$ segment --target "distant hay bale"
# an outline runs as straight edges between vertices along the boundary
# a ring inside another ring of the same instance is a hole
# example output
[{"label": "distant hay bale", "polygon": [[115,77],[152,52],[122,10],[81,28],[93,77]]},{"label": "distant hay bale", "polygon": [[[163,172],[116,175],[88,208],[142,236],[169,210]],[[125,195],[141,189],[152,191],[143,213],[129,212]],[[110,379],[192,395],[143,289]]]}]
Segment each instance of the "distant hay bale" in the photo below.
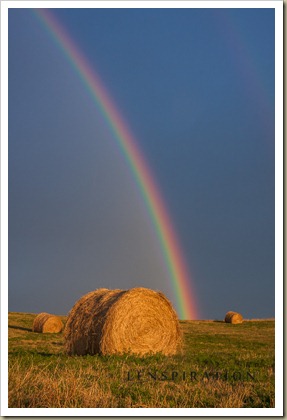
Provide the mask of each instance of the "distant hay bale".
[{"label": "distant hay bale", "polygon": [[44,333],[58,333],[62,331],[63,329],[63,324],[60,318],[57,316],[46,313],[41,313],[35,317],[33,324],[33,329],[32,327],[33,332]]},{"label": "distant hay bale", "polygon": [[239,324],[243,322],[243,318],[241,314],[240,314],[236,312],[230,311],[226,313],[225,317],[225,321],[226,323]]},{"label": "distant hay bale", "polygon": [[69,355],[101,354],[105,355],[129,353],[141,355],[158,352],[168,355],[177,353],[181,344],[181,335],[178,318],[171,304],[163,294],[146,288],[134,288],[126,291],[117,289],[111,290],[102,288],[88,293],[76,302],[69,314],[65,329],[66,350]]}]

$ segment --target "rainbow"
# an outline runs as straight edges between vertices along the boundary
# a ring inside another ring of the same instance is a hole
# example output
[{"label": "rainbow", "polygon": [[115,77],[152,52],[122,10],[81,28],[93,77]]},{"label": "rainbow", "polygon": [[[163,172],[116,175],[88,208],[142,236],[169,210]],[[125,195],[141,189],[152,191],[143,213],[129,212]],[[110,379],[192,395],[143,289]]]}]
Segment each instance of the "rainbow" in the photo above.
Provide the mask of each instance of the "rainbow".
[{"label": "rainbow", "polygon": [[152,223],[156,231],[157,236],[160,243],[161,250],[175,296],[176,302],[176,308],[181,319],[195,319],[198,314],[196,309],[194,293],[191,289],[191,281],[183,256],[183,254],[174,230],[166,207],[151,171],[146,162],[138,146],[127,125],[119,113],[99,77],[83,55],[63,26],[49,9],[34,9],[35,13],[47,29],[70,62],[84,84],[97,106],[100,110],[128,164],[132,174],[140,191]]}]

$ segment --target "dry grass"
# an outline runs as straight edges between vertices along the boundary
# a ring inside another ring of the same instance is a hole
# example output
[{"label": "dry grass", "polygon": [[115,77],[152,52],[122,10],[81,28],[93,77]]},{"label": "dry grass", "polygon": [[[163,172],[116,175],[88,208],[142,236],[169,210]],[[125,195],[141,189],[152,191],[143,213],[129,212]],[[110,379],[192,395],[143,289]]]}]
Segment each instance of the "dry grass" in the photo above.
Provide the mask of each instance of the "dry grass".
[{"label": "dry grass", "polygon": [[135,288],[126,291],[118,290],[99,289],[84,296],[76,303],[69,314],[65,330],[66,348],[69,355],[103,354],[104,355],[129,353],[141,355],[155,353],[161,353],[167,355],[175,354],[180,350],[181,336],[178,318],[171,304],[163,294],[146,288]]},{"label": "dry grass", "polygon": [[[211,321],[180,321],[184,344],[182,354],[171,356],[156,355],[139,357],[130,355],[94,356],[71,357],[66,354],[63,334],[34,334],[30,327],[36,314],[9,313],[9,407],[83,408],[88,407],[145,407],[220,408],[274,407],[274,381],[274,320],[247,321],[237,325]],[[196,373],[196,380],[191,380],[191,371]],[[63,323],[67,318],[61,317]]]},{"label": "dry grass", "polygon": [[225,321],[226,323],[239,324],[243,322],[243,318],[241,314],[237,313],[238,312],[228,311],[225,317]]},{"label": "dry grass", "polygon": [[116,408],[120,407],[133,408],[147,407],[162,408],[166,407],[177,408],[242,408],[251,407],[274,407],[274,393],[267,384],[262,386],[261,392],[256,388],[252,382],[228,382],[223,380],[179,381],[137,381],[130,383],[122,377],[110,379],[106,368],[102,366],[95,367],[91,365],[85,368],[80,367],[76,368],[66,367],[55,360],[52,369],[50,365],[40,368],[36,365],[32,365],[24,372],[21,360],[17,360],[10,366],[9,389],[9,407],[19,408],[23,407],[50,408],[77,408],[81,407],[90,408]]},{"label": "dry grass", "polygon": [[63,329],[64,326],[60,318],[57,316],[46,313],[41,313],[34,319],[33,323],[33,327],[32,328],[33,332],[44,333],[60,333]]},{"label": "dry grass", "polygon": [[[91,375],[95,376],[93,368],[84,371],[80,369],[76,371],[69,368],[60,368],[56,365],[51,372],[48,367],[40,369],[36,366],[32,366],[23,374],[23,369],[18,360],[11,365],[11,371],[14,374],[9,376],[9,407],[19,408],[23,407],[23,402],[25,407],[44,407],[42,408],[67,407],[72,408],[81,406],[86,408],[95,407],[113,407],[115,403],[115,399],[108,387],[102,388],[95,379],[92,383],[87,383],[87,378]],[[25,388],[25,395],[22,394]]]}]

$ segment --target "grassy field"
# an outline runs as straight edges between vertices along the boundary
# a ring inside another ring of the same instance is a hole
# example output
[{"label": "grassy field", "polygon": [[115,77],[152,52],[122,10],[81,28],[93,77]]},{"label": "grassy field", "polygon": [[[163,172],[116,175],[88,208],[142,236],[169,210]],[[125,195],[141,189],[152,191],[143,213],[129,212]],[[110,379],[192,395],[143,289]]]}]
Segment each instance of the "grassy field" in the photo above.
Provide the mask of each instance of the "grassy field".
[{"label": "grassy field", "polygon": [[[9,313],[9,407],[19,408],[26,407],[83,407],[199,407],[203,408],[236,407],[275,407],[274,374],[274,320],[251,320],[238,325],[225,324],[219,321],[181,321],[184,343],[182,354],[171,357],[159,355],[144,357],[126,356],[78,356],[72,357],[65,354],[63,334],[44,334],[32,333],[31,328],[35,314],[21,313]],[[62,316],[64,323],[67,318]]]}]

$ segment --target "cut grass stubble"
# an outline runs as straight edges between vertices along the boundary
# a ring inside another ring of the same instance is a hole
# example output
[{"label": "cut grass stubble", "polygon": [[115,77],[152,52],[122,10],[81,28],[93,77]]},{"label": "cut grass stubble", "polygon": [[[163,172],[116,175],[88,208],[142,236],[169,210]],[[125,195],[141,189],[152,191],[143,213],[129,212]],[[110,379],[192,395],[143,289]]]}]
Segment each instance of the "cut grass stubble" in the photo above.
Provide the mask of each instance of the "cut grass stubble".
[{"label": "cut grass stubble", "polygon": [[[184,321],[180,323],[184,338],[184,350],[182,355],[168,356],[158,355],[141,357],[129,355],[114,356],[67,356],[65,352],[63,334],[36,334],[29,330],[27,320],[33,321],[34,314],[11,314],[9,316],[9,407],[106,407],[235,407],[274,407],[274,321],[248,321],[238,325],[203,321]],[[67,318],[61,316],[63,323]]]}]

